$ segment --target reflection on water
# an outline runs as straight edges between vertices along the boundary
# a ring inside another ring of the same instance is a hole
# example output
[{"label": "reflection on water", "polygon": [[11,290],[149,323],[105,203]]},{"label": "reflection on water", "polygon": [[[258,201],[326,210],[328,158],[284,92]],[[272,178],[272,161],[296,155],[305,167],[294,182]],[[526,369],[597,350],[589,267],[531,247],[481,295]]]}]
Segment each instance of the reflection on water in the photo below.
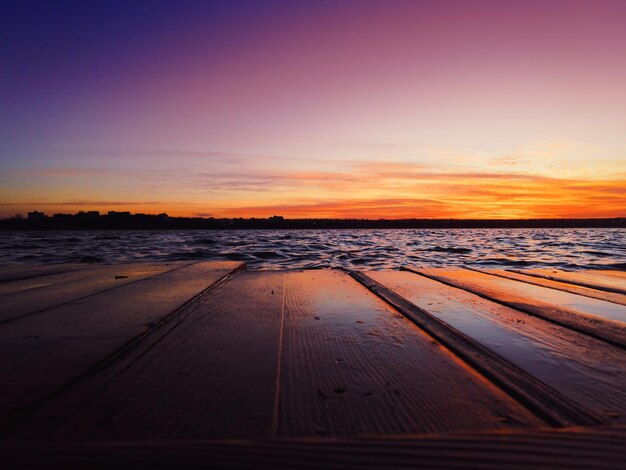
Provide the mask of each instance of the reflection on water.
[{"label": "reflection on water", "polygon": [[247,262],[251,269],[310,268],[344,267],[348,268],[395,269],[403,265],[430,267],[469,265],[488,267],[555,267],[563,269],[613,268],[626,269],[626,231],[619,229],[443,229],[425,230],[405,229],[365,230],[281,230],[223,231],[82,231],[0,232],[0,265],[21,263],[99,262],[112,263],[138,261],[201,260],[238,260]]}]

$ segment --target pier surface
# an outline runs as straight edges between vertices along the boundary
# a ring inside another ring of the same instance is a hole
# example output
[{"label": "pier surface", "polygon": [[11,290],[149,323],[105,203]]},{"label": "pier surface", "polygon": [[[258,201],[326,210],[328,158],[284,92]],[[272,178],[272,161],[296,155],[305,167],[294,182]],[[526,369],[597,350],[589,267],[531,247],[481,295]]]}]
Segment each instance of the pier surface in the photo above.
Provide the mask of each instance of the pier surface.
[{"label": "pier surface", "polygon": [[170,467],[175,465],[274,468],[278,466],[361,468],[376,467],[519,468],[626,468],[626,273],[617,271],[587,271],[468,269],[424,269],[408,266],[398,271],[287,270],[283,271],[248,271],[242,263],[227,261],[87,266],[79,264],[13,268],[0,271],[0,466],[53,468]]}]

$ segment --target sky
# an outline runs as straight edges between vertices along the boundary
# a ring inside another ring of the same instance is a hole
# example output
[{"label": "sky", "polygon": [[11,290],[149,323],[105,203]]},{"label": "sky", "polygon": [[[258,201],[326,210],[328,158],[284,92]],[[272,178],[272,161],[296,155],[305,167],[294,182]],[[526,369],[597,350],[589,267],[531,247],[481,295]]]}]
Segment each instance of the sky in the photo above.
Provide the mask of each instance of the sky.
[{"label": "sky", "polygon": [[30,211],[73,213],[82,210],[111,210],[208,217],[472,218],[626,217],[626,1],[620,0],[450,0],[170,1],[150,0],[64,1],[0,0],[0,218]]}]

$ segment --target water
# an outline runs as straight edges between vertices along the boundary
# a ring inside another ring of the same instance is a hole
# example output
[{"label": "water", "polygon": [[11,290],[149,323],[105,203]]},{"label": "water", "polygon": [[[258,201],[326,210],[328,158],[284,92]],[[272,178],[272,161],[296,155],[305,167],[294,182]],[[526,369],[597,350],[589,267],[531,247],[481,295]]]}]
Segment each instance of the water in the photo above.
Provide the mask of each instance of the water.
[{"label": "water", "polygon": [[74,262],[115,263],[144,261],[148,262],[180,260],[230,260],[245,261],[251,269],[316,268],[341,267],[355,269],[396,269],[403,265],[418,267],[436,267],[469,265],[478,267],[587,269],[600,268],[626,269],[626,231],[622,229],[435,229],[431,230],[399,229],[371,230],[358,230],[150,231],[58,231],[36,232],[0,232],[0,266],[29,263],[35,264]]}]

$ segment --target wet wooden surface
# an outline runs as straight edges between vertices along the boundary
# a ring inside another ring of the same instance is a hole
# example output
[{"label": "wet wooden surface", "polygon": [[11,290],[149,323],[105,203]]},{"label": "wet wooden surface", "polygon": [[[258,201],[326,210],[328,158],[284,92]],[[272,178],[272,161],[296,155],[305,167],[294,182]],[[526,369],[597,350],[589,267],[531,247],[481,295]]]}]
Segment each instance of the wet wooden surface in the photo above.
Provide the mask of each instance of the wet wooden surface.
[{"label": "wet wooden surface", "polygon": [[592,428],[547,429],[506,432],[461,433],[436,435],[353,438],[322,438],[255,440],[156,441],[130,442],[0,444],[0,457],[7,468],[70,469],[150,468],[154,469],[187,468],[242,468],[259,469],[298,468],[377,469],[381,468],[424,469],[578,469],[582,470],[603,469],[623,469],[626,465],[626,427],[596,427]]},{"label": "wet wooden surface", "polygon": [[[188,317],[146,353],[142,347],[98,376],[40,409],[10,437],[17,440],[39,428],[38,439],[109,440],[151,438],[236,438],[410,434],[472,429],[506,429],[543,425],[542,421],[459,361],[455,357],[341,271],[333,271],[243,273],[205,297]],[[176,413],[160,412],[175,405]]]},{"label": "wet wooden surface", "polygon": [[568,283],[603,291],[618,293],[626,295],[626,291],[625,278],[624,274],[617,271],[600,270],[596,271],[581,271],[571,272],[547,269],[531,269],[524,272],[525,274]]},{"label": "wet wooden surface", "polygon": [[[618,293],[604,291],[569,283],[526,274],[520,272],[498,269],[480,269],[472,268],[476,271],[499,276],[510,279],[572,293],[577,294],[626,306],[626,295]],[[626,284],[626,277],[622,280]]]},{"label": "wet wooden surface", "polygon": [[370,293],[346,274],[339,271],[305,271],[288,274],[286,287],[285,318],[280,389],[278,436],[340,436],[366,434],[415,434],[470,429],[514,428],[539,424],[540,421],[478,375],[437,342]]},{"label": "wet wooden surface", "polygon": [[133,265],[95,267],[91,269],[66,272],[28,278],[24,280],[0,283],[0,324],[5,322],[54,307],[130,283],[167,272],[185,265],[180,263],[170,263],[159,265],[133,264]]},{"label": "wet wooden surface", "polygon": [[615,387],[618,382],[626,383],[626,352],[611,345],[573,330],[562,327],[537,317],[490,301],[471,293],[407,271],[382,271],[367,273],[373,278],[413,303],[545,383],[571,399],[592,410],[608,422],[626,422],[626,387]]},{"label": "wet wooden surface", "polygon": [[[482,272],[458,269],[368,272],[366,276],[392,293],[387,299],[372,285],[356,282],[362,274],[331,270],[293,271],[245,271],[239,262],[206,262],[159,265],[63,266],[0,270],[0,344],[0,459],[45,467],[97,467],[97,462],[141,462],[166,466],[175,460],[198,466],[206,457],[225,465],[274,466],[284,463],[314,466],[340,463],[346,467],[427,465],[529,468],[534,464],[588,468],[621,468],[625,462],[626,384],[626,307],[619,291],[626,287],[626,276],[619,272],[550,273],[550,280],[541,273]],[[489,367],[526,380],[541,406],[526,399],[489,372]],[[573,410],[572,420],[549,420],[541,410],[552,403],[559,413]],[[410,319],[399,304],[436,323],[438,330]],[[582,429],[566,427],[588,413],[598,425]],[[455,349],[454,341],[462,341],[466,349]]]},{"label": "wet wooden surface", "polygon": [[153,341],[146,342],[99,374],[86,380],[40,409],[9,437],[17,440],[34,435],[39,439],[103,440],[131,440],[147,438],[269,437],[273,423],[283,296],[285,273],[269,272],[262,275],[243,273],[210,295],[210,301],[195,305],[190,315]]},{"label": "wet wooden surface", "polygon": [[70,263],[60,264],[39,266],[23,265],[18,265],[6,268],[0,269],[0,283],[17,281],[50,275],[82,270],[89,270],[94,268],[88,264]]},{"label": "wet wooden surface", "polygon": [[626,306],[558,290],[517,281],[461,268],[443,269],[430,268],[416,269],[408,267],[407,269],[449,285],[471,292],[492,301],[497,302],[598,338],[622,348],[626,349]]},{"label": "wet wooden surface", "polygon": [[0,325],[0,357],[7,358],[0,363],[0,425],[6,426],[72,381],[109,358],[157,325],[162,320],[176,311],[221,278],[240,267],[240,263],[225,262],[192,264],[162,275],[146,279],[48,309],[40,313],[23,317]]}]

